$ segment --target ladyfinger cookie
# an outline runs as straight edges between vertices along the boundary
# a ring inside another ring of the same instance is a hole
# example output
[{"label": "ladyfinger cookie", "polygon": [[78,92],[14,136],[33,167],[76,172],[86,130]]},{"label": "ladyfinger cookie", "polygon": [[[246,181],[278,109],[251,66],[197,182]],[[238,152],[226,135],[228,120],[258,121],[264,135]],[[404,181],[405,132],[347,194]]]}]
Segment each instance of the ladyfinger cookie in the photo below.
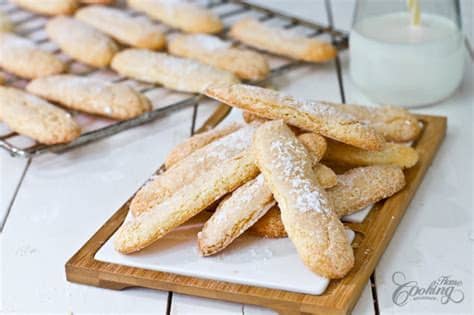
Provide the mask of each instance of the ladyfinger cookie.
[{"label": "ladyfinger cookie", "polygon": [[205,174],[212,168],[216,166],[221,166],[226,160],[239,154],[250,147],[252,139],[256,126],[252,125],[248,125],[199,149],[188,156],[163,173],[154,177],[149,181],[140,189],[132,200],[130,206],[131,213],[137,216],[150,209],[172,195],[184,186],[190,183],[200,176]]},{"label": "ladyfinger cookie", "polygon": [[281,210],[283,223],[290,239],[294,245],[301,259],[310,270],[322,276],[332,279],[341,278],[348,273],[354,264],[354,258],[353,251],[342,224],[334,211],[333,207],[324,190],[319,184],[312,168],[312,162],[305,148],[297,139],[288,127],[280,120],[265,123],[257,129],[252,146],[252,150],[258,167],[264,176],[265,180]]},{"label": "ladyfinger cookie", "polygon": [[338,51],[329,43],[322,42],[313,38],[309,38],[298,34],[290,30],[283,29],[269,26],[261,22],[251,18],[246,18],[239,21],[233,25],[229,33],[231,37],[249,46],[275,54],[280,55],[294,59],[312,62],[323,62],[334,59]]},{"label": "ladyfinger cookie", "polygon": [[191,183],[183,187],[166,200],[158,204],[149,211],[143,213],[122,225],[116,233],[115,238],[115,247],[119,252],[126,253],[132,253],[148,246],[176,227],[183,223],[206,208],[221,197],[255,177],[258,173],[258,169],[255,164],[253,156],[246,151],[238,155],[225,161],[222,165],[217,165],[208,172],[198,177]]},{"label": "ladyfinger cookie", "polygon": [[299,135],[298,134],[298,139],[305,147],[311,155],[314,161],[317,162],[322,159],[327,148],[327,143],[325,138],[317,134],[313,133],[304,133]]},{"label": "ladyfinger cookie", "polygon": [[80,135],[80,128],[71,117],[69,113],[35,96],[14,88],[0,87],[0,120],[4,122],[10,129],[20,134],[28,136],[44,144],[53,144],[70,142]]},{"label": "ladyfinger cookie", "polygon": [[20,37],[11,33],[0,33],[0,67],[6,71],[26,79],[31,79],[63,72],[65,69],[65,64],[54,55],[41,49],[33,42],[28,39]]},{"label": "ladyfinger cookie", "polygon": [[369,124],[381,134],[382,134],[387,141],[402,142],[406,142],[416,140],[421,130],[420,123],[415,116],[410,113],[405,109],[399,107],[389,106],[370,107],[358,105],[337,104],[325,102],[337,107],[341,110],[351,114],[358,119]]},{"label": "ladyfinger cookie", "polygon": [[47,15],[69,15],[73,13],[78,7],[78,0],[11,0],[16,4],[21,7],[29,11],[40,14]]},{"label": "ladyfinger cookie", "polygon": [[[261,173],[257,178],[236,189],[229,197],[220,202],[215,212],[205,224],[202,230],[198,235],[199,250],[203,256],[207,256],[212,255],[224,249],[243,233],[257,222],[271,208],[276,204],[272,193],[269,188],[265,185],[263,176]],[[317,164],[314,168],[318,181],[323,188],[335,186],[336,175],[328,168],[321,164]],[[332,173],[328,181],[328,170]]]},{"label": "ladyfinger cookie", "polygon": [[153,52],[141,49],[127,49],[117,54],[113,59],[111,67],[120,74],[126,76],[139,80],[151,83],[157,83],[169,88],[180,91],[202,93],[208,86],[218,84],[232,84],[239,81],[232,73],[189,59],[175,57],[165,53]]},{"label": "ladyfinger cookie", "polygon": [[213,12],[193,3],[177,0],[128,0],[128,5],[135,10],[144,12],[150,16],[174,28],[180,29],[189,33],[217,33],[221,31],[224,26],[218,16],[212,13]]},{"label": "ladyfinger cookie", "polygon": [[266,77],[269,72],[269,66],[267,61],[263,55],[253,51],[245,49],[233,48],[231,43],[223,40],[215,36],[203,34],[199,34],[189,35],[182,34],[171,36],[168,40],[168,51],[172,54],[178,56],[194,59],[199,61],[233,73],[240,79],[257,81]]},{"label": "ladyfinger cookie", "polygon": [[76,12],[75,17],[85,23],[93,27],[110,36],[121,43],[135,47],[156,50],[162,49],[166,43],[163,33],[157,25],[153,24],[150,20],[145,17],[133,17],[121,10],[98,5],[94,5],[85,7]]},{"label": "ladyfinger cookie", "polygon": [[[238,188],[227,198],[220,202],[214,214],[205,224],[202,230],[198,235],[198,242],[200,251],[202,255],[207,256],[212,255],[222,250],[230,244],[239,236],[252,226],[271,208],[275,205],[273,195],[269,188],[265,185],[263,176],[261,173],[256,179]],[[326,144],[317,138],[319,137],[324,141],[323,137],[313,134],[314,138],[303,135],[298,136],[298,140],[305,139],[305,142],[310,144],[310,148],[306,147],[314,164],[313,169],[320,185],[324,188],[332,187],[337,184],[336,174],[330,169],[318,162],[322,156],[321,149],[317,149],[314,141],[319,141],[322,147]]]},{"label": "ladyfinger cookie", "polygon": [[2,12],[0,12],[0,32],[9,32],[13,30],[13,25],[10,20],[9,17]]},{"label": "ladyfinger cookie", "polygon": [[[328,197],[333,203],[336,214],[340,217],[354,213],[383,199],[390,197],[402,189],[405,185],[405,179],[401,168],[394,166],[388,166],[378,165],[376,166],[361,167],[352,169],[343,174],[337,176],[337,185],[331,188],[326,190]],[[287,235],[280,217],[280,210],[278,206],[274,206],[257,222],[250,229],[251,233],[262,237],[275,238],[286,237]]]},{"label": "ladyfinger cookie", "polygon": [[300,100],[280,92],[274,90],[241,84],[235,84],[226,86],[211,86],[205,90],[205,94],[210,97],[218,100],[222,102],[269,119],[282,119],[287,123],[305,130],[317,133],[327,137],[358,147],[368,150],[380,150],[385,142],[384,138],[380,135],[372,128],[362,123],[351,115],[338,109],[338,108],[321,102]]},{"label": "ladyfinger cookie", "polygon": [[62,16],[58,16],[48,21],[45,29],[50,39],[59,46],[64,53],[77,60],[86,64],[96,67],[105,67],[109,65],[113,56],[118,52],[118,47],[112,39],[94,28],[74,18]]},{"label": "ladyfinger cookie", "polygon": [[142,114],[147,111],[151,110],[151,104],[147,98],[129,86],[124,84],[116,84],[94,78],[72,75],[56,75],[36,79],[32,81],[27,85],[26,89],[30,92],[46,99],[60,104],[68,108],[88,113],[121,120],[135,117]]},{"label": "ladyfinger cookie", "polygon": [[166,169],[168,169],[181,160],[188,156],[195,151],[207,145],[212,142],[221,138],[229,134],[234,132],[242,127],[242,125],[237,123],[231,123],[231,124],[220,126],[202,133],[196,134],[174,147],[168,155],[165,160],[165,165]]},{"label": "ladyfinger cookie", "polygon": [[405,168],[413,167],[417,162],[419,158],[418,152],[413,148],[402,144],[390,143],[385,143],[380,151],[369,151],[354,147],[337,141],[328,140],[327,141],[327,148],[323,159],[326,161],[337,164],[352,166],[363,166],[380,164],[387,165],[396,165]]}]

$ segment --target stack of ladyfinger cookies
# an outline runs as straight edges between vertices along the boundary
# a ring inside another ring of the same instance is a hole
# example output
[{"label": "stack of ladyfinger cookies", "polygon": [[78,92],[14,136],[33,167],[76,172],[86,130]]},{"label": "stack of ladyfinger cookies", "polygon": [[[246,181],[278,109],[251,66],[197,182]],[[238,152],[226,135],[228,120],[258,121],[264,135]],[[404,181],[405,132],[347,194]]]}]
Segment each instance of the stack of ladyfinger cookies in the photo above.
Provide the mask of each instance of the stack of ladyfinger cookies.
[{"label": "stack of ladyfinger cookies", "polygon": [[142,186],[131,201],[129,217],[115,234],[115,247],[120,253],[129,254],[144,249],[203,210],[215,211],[196,236],[200,253],[204,256],[218,254],[247,230],[255,235],[272,238],[288,237],[292,242],[298,255],[309,269],[317,274],[331,279],[344,277],[351,269],[354,263],[353,251],[340,218],[360,210],[400,191],[405,185],[403,169],[413,167],[418,162],[418,152],[406,143],[417,139],[421,128],[417,118],[404,109],[392,107],[368,107],[298,99],[274,90],[236,83],[237,84],[209,86],[204,93],[210,97],[244,111],[245,122],[226,125],[194,136],[173,148],[165,162],[165,171],[153,177]]},{"label": "stack of ladyfinger cookies", "polygon": [[[223,24],[219,17],[209,10],[196,4],[177,0],[127,0],[128,7],[143,14],[139,17],[112,5],[115,0],[10,0],[24,10],[49,17],[45,30],[50,40],[67,56],[90,67],[101,68],[109,67],[120,75],[182,92],[201,93],[208,87],[218,84],[230,85],[238,83],[242,80],[257,81],[266,78],[269,72],[269,64],[264,55],[249,48],[238,48],[232,43],[214,35],[223,31]],[[56,55],[40,48],[34,41],[15,34],[13,25],[6,15],[0,14],[0,68],[19,78],[30,80],[25,91],[10,87],[0,87],[0,120],[7,124],[10,129],[45,144],[66,143],[81,135],[80,127],[68,112],[72,110],[116,120],[131,119],[151,110],[152,106],[148,98],[129,86],[100,79],[68,74],[68,64]],[[308,38],[290,31],[268,26],[254,19],[243,19],[232,26],[228,34],[234,40],[253,48],[289,58],[309,62],[324,62],[334,58],[336,51],[331,44]],[[180,31],[166,37],[161,26],[157,22]],[[158,52],[166,48],[168,52]]]}]

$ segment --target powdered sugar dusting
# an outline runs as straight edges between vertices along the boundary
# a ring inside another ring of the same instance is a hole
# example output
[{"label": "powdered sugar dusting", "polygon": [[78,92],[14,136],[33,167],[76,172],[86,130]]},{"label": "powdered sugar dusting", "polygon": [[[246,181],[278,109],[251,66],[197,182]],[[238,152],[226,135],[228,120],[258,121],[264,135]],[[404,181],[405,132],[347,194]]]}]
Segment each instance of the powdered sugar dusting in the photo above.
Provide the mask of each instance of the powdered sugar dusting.
[{"label": "powdered sugar dusting", "polygon": [[282,171],[280,179],[290,183],[291,187],[289,192],[295,200],[294,206],[301,212],[316,211],[321,213],[325,213],[329,212],[325,198],[321,195],[317,186],[305,175],[305,171],[310,167],[310,159],[299,159],[297,156],[305,155],[304,148],[294,140],[281,137],[273,141],[270,148],[271,152],[275,154],[276,158],[272,162],[274,167]]},{"label": "powdered sugar dusting", "polygon": [[248,203],[254,200],[256,194],[260,193],[262,188],[264,184],[264,178],[262,174],[260,174],[256,179],[246,184],[245,189],[239,189],[234,192],[232,196],[233,200],[234,200],[239,203]]},{"label": "powdered sugar dusting", "polygon": [[280,106],[285,106],[294,108],[298,110],[318,117],[324,119],[338,120],[340,123],[357,121],[357,119],[352,115],[339,109],[334,105],[323,102],[311,100],[302,100],[281,92],[254,86],[245,85],[245,89],[251,92],[258,99],[266,99],[271,98],[273,103],[280,104]]},{"label": "powdered sugar dusting", "polygon": [[[172,88],[179,90],[186,91],[199,92],[204,90],[209,86],[216,84],[226,84],[235,83],[235,78],[231,73],[214,67],[191,59],[177,57],[162,53],[156,53],[146,51],[137,53],[143,54],[143,58],[147,58],[147,62],[139,62],[139,64],[143,64],[145,73],[149,71],[149,68],[153,69],[153,72],[159,76],[159,81],[165,85],[170,84]],[[140,60],[141,59],[138,54],[137,56]]]},{"label": "powdered sugar dusting", "polygon": [[209,51],[213,51],[219,49],[225,49],[231,47],[231,43],[229,42],[224,41],[219,38],[215,36],[208,35],[202,34],[199,34],[195,35],[189,35],[186,40],[190,42],[188,43],[193,46],[197,46],[205,50]]},{"label": "powdered sugar dusting", "polygon": [[224,137],[213,142],[207,146],[203,148],[207,151],[207,154],[199,154],[199,149],[195,154],[199,156],[196,161],[199,163],[206,159],[207,161],[211,158],[216,160],[216,162],[223,161],[229,158],[237,153],[242,151],[246,149],[250,146],[252,139],[253,134],[255,131],[255,126],[252,125],[248,125]]}]

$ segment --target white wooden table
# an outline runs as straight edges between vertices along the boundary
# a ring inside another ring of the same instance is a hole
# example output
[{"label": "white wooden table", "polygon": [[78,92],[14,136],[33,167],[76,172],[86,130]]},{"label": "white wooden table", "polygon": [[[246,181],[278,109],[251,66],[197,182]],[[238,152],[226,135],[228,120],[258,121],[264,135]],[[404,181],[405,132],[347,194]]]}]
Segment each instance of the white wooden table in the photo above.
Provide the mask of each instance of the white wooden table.
[{"label": "white wooden table", "polygon": [[[0,208],[11,210],[0,238],[0,313],[48,313],[171,314],[271,314],[272,311],[248,305],[242,305],[138,288],[116,291],[73,284],[65,280],[64,263],[148,177],[162,162],[167,152],[177,143],[188,137],[192,120],[192,109],[186,109],[149,124],[61,155],[44,155],[31,161],[10,158],[5,152],[0,152]],[[473,280],[472,276],[474,231],[472,218],[473,164],[473,63],[470,59],[466,65],[465,79],[461,88],[450,98],[437,106],[416,110],[418,112],[448,116],[448,133],[446,139],[387,250],[376,269],[373,288],[368,284],[353,314],[473,314]],[[274,84],[279,88],[301,97],[341,101],[341,96],[335,62],[320,67],[298,70],[276,80]],[[404,306],[395,306],[392,296],[396,287],[392,280],[394,272],[403,272],[407,281],[416,281],[421,288],[444,275],[462,282],[463,302],[442,304],[437,300],[411,300]],[[291,2],[287,0],[267,2],[271,7],[327,24],[326,5],[332,7],[332,23],[339,28],[349,30],[354,1],[307,1]],[[343,53],[340,57],[345,96],[348,102],[369,102],[353,88],[347,73],[347,53]],[[464,25],[467,34],[472,43],[473,8],[470,0],[462,1]],[[212,106],[200,106],[197,126],[213,111]]]}]

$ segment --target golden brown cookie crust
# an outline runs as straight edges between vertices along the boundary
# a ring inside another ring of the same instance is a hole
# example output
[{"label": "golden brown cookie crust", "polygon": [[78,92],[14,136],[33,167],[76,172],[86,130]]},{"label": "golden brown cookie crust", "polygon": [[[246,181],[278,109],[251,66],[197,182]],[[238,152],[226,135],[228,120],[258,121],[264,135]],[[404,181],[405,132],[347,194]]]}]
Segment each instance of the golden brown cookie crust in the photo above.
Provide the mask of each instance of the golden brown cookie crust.
[{"label": "golden brown cookie crust", "polygon": [[60,104],[66,107],[88,113],[121,120],[133,118],[151,110],[151,105],[149,101],[146,97],[129,86],[124,84],[116,84],[94,78],[72,75],[56,75],[36,79],[30,82],[26,88],[29,92]]},{"label": "golden brown cookie crust", "polygon": [[17,76],[28,79],[32,79],[44,76],[56,74],[63,72],[66,67],[64,63],[54,55],[38,47],[35,43],[28,39],[9,33],[0,33],[0,67],[9,72]]},{"label": "golden brown cookie crust", "polygon": [[189,59],[177,57],[164,53],[154,52],[142,49],[127,49],[117,54],[113,59],[111,67],[120,74],[131,78],[150,83],[161,84],[165,87],[179,91],[187,92],[200,93],[204,91],[208,86],[218,84],[233,84],[239,81],[232,73]]},{"label": "golden brown cookie crust", "polygon": [[386,143],[380,151],[369,151],[354,147],[340,142],[327,139],[327,148],[323,160],[337,164],[351,166],[365,166],[381,164],[384,165],[395,165],[404,168],[409,168],[414,166],[418,162],[419,156],[418,152],[413,148],[403,144],[391,143]]},{"label": "golden brown cookie crust", "polygon": [[335,107],[321,102],[300,100],[280,92],[274,90],[241,84],[234,84],[225,86],[221,85],[217,86],[211,86],[205,91],[205,95],[227,104],[244,110],[268,119],[282,119],[288,124],[361,148],[368,150],[380,150],[385,142],[382,136],[377,133],[374,129],[360,122],[350,114],[340,111]]},{"label": "golden brown cookie crust", "polygon": [[93,67],[105,67],[109,65],[114,55],[118,52],[119,48],[111,38],[85,23],[73,18],[64,16],[59,16],[49,20],[46,25],[46,31],[50,39],[59,46],[64,53],[77,60]]},{"label": "golden brown cookie crust", "polygon": [[114,246],[120,253],[131,253],[144,248],[150,245],[174,228],[178,226],[205,209],[217,200],[258,175],[258,169],[255,164],[253,158],[249,152],[241,152],[243,153],[227,160],[220,166],[215,167],[204,175],[197,178],[191,183],[183,187],[163,202],[159,203],[149,211],[145,212],[123,224],[115,234]]},{"label": "golden brown cookie crust", "polygon": [[256,81],[265,78],[269,72],[269,66],[267,61],[263,55],[251,50],[238,48],[234,48],[230,42],[226,42],[215,36],[200,34],[184,35],[186,34],[172,35],[168,40],[168,51],[174,55],[194,59],[199,61],[233,73],[239,78],[245,80],[252,80]]},{"label": "golden brown cookie crust", "polygon": [[343,277],[354,266],[354,255],[343,226],[333,209],[332,205],[325,192],[320,186],[311,165],[312,162],[305,148],[297,139],[288,127],[281,121],[272,121],[264,124],[257,129],[252,147],[258,167],[264,176],[265,180],[281,210],[283,223],[290,239],[295,246],[300,257],[306,266],[312,271],[320,275],[331,279]]},{"label": "golden brown cookie crust", "polygon": [[217,127],[213,129],[194,135],[183,142],[179,144],[172,149],[168,155],[165,160],[165,165],[166,169],[168,169],[195,151],[209,144],[214,141],[219,139],[229,134],[234,132],[242,127],[242,124],[234,123],[230,123],[232,124]]},{"label": "golden brown cookie crust", "polygon": [[230,36],[238,40],[247,45],[279,55],[285,56],[294,59],[312,62],[325,62],[334,58],[337,54],[337,50],[329,43],[322,42],[318,40],[300,35],[290,30],[272,27],[254,19],[246,18],[235,23],[230,30]]},{"label": "golden brown cookie crust", "polygon": [[71,141],[80,136],[80,128],[72,118],[70,114],[60,108],[53,105],[38,97],[14,88],[0,87],[0,120],[4,122],[9,128],[23,135],[28,136],[44,144],[51,144],[66,143]]},{"label": "golden brown cookie crust", "polygon": [[[404,174],[400,168],[395,166],[379,166],[360,167],[350,170],[343,174],[337,176],[337,185],[327,190],[328,197],[333,202],[336,213],[340,217],[356,212],[381,200],[389,197],[402,189],[405,184]],[[257,222],[250,228],[251,233],[262,237],[273,238],[277,238],[288,237],[281,220],[280,211],[277,205],[270,210]]]},{"label": "golden brown cookie crust", "polygon": [[178,191],[178,190],[194,181],[197,177],[204,176],[211,169],[222,164],[228,159],[238,155],[249,148],[251,143],[256,126],[252,125],[248,125],[195,151],[163,173],[152,178],[137,192],[131,202],[130,209],[131,213],[137,216],[149,210]]}]

